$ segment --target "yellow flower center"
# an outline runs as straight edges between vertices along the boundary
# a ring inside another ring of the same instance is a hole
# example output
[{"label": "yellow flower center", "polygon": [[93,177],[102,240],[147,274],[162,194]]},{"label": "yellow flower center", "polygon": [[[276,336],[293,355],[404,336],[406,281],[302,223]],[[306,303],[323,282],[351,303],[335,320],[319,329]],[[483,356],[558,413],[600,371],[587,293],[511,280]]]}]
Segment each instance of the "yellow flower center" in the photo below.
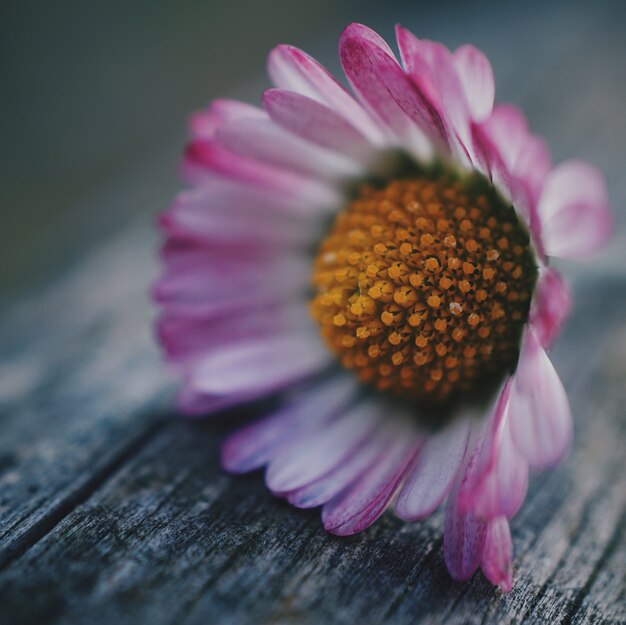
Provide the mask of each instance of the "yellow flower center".
[{"label": "yellow flower center", "polygon": [[483,392],[498,384],[505,373],[516,367],[521,333],[528,316],[529,305],[537,274],[529,237],[513,210],[478,175],[464,180],[444,175],[432,180],[427,178],[395,180],[382,189],[364,185],[344,210],[338,214],[315,259],[313,275],[314,294],[311,304],[311,315],[319,323],[323,339],[345,367],[354,371],[361,381],[405,399],[441,404]]}]

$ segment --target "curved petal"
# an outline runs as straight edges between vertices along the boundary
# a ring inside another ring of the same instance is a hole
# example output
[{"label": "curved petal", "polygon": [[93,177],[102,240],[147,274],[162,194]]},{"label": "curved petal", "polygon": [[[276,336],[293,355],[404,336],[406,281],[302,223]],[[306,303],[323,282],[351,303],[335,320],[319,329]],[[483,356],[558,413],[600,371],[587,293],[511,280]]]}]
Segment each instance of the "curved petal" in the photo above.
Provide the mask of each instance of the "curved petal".
[{"label": "curved petal", "polygon": [[330,363],[330,354],[315,329],[310,331],[292,332],[288,334],[234,342],[220,346],[198,360],[189,374],[189,382],[198,391],[223,395],[263,391],[269,393],[285,387],[313,373],[322,369]]},{"label": "curved petal", "polygon": [[543,467],[557,463],[565,453],[570,443],[572,435],[572,418],[566,393],[557,373],[531,327],[527,327],[523,338],[518,367],[513,379],[509,408],[510,427],[515,445],[533,467]]},{"label": "curved petal", "polygon": [[297,93],[327,106],[349,123],[371,142],[378,145],[384,143],[384,137],[374,121],[360,105],[328,71],[308,55],[296,47],[285,45],[278,45],[270,54],[268,60],[268,71],[274,84],[281,89]]},{"label": "curved petal", "polygon": [[460,419],[459,423],[451,425],[438,434],[429,438],[417,455],[400,490],[395,507],[396,512],[400,518],[410,521],[426,517],[438,507],[448,494],[459,467],[464,458],[469,440],[470,429],[469,422]]},{"label": "curved petal", "polygon": [[350,376],[334,376],[328,380],[315,384],[310,388],[302,391],[271,415],[247,426],[228,437],[222,448],[222,464],[226,470],[238,473],[244,473],[261,467],[266,464],[282,450],[291,446],[319,429],[323,428],[343,410],[347,408],[356,395],[356,383]]},{"label": "curved petal", "polygon": [[365,473],[351,486],[324,505],[322,516],[324,527],[330,532],[337,535],[349,535],[359,532],[373,523],[382,513],[395,492],[417,450],[418,442],[410,433],[395,431],[388,434],[388,446],[378,463]]},{"label": "curved petal", "polygon": [[339,191],[314,179],[277,168],[234,153],[219,145],[215,141],[197,140],[187,145],[183,166],[188,171],[192,171],[195,183],[202,183],[201,173],[205,171],[208,181],[213,176],[219,176],[246,184],[256,185],[263,189],[277,190],[295,197],[304,196],[321,207],[336,207],[341,204],[342,198]]},{"label": "curved petal", "polygon": [[354,451],[372,432],[377,425],[380,414],[379,407],[369,402],[361,402],[340,415],[333,423],[305,438],[271,458],[266,474],[266,484],[276,494],[282,494],[309,484],[335,468],[348,458]]},{"label": "curved petal", "polygon": [[549,347],[557,337],[565,320],[569,315],[572,305],[572,295],[567,283],[557,271],[550,267],[541,267],[531,305],[529,319],[539,342],[543,347]]},{"label": "curved petal", "polygon": [[504,517],[500,517],[490,522],[487,529],[481,562],[481,567],[485,575],[490,582],[500,587],[501,590],[506,593],[510,591],[512,587],[512,542],[508,520]]},{"label": "curved petal", "polygon": [[495,82],[492,67],[486,56],[478,49],[471,45],[465,45],[454,51],[454,62],[457,72],[465,93],[465,97],[474,120],[479,122],[489,117],[491,113],[495,96]]},{"label": "curved petal", "polygon": [[442,142],[441,130],[434,125],[429,109],[410,80],[399,65],[386,43],[375,33],[361,24],[352,24],[343,31],[340,40],[340,58],[345,73],[351,85],[363,104],[397,142],[419,158],[429,158],[432,153],[432,146],[429,139]]},{"label": "curved petal", "polygon": [[319,233],[319,228],[311,228],[311,224],[291,207],[281,211],[279,203],[273,198],[257,194],[246,193],[246,188],[223,188],[218,185],[211,184],[208,188],[196,188],[180,193],[170,208],[159,216],[159,224],[169,237],[185,238],[211,244],[243,244],[256,247],[267,246],[273,247],[305,245],[315,240]]},{"label": "curved petal", "polygon": [[263,110],[257,107],[244,102],[228,99],[216,99],[205,109],[197,112],[192,115],[189,121],[189,126],[193,139],[212,139],[215,135],[217,128],[226,123],[234,120],[263,118],[264,114]]},{"label": "curved petal", "polygon": [[470,505],[475,514],[484,519],[493,519],[501,516],[512,518],[520,508],[526,495],[528,484],[528,463],[513,443],[508,423],[505,419],[497,447],[494,464],[482,478],[472,493]]},{"label": "curved petal", "polygon": [[385,452],[386,442],[383,436],[378,436],[379,432],[376,432],[348,458],[340,465],[314,481],[300,488],[295,489],[288,494],[288,501],[293,505],[300,508],[312,508],[326,503],[352,484],[373,466],[379,463]]},{"label": "curved petal", "polygon": [[217,130],[216,137],[218,142],[230,151],[252,159],[314,178],[326,178],[331,180],[364,175],[364,169],[357,162],[342,155],[305,140],[285,130],[272,121],[267,119],[243,119],[224,124]]},{"label": "curved petal", "polygon": [[598,170],[590,165],[581,161],[569,161],[556,167],[546,179],[539,203],[538,214],[541,224],[541,235],[546,254],[559,257],[574,258],[587,255],[599,250],[609,240],[613,227],[613,221],[609,206],[608,196],[604,178]]},{"label": "curved petal", "polygon": [[373,159],[375,150],[371,143],[347,120],[338,114],[331,108],[304,95],[281,89],[270,89],[265,92],[263,96],[264,105],[269,115],[275,123],[310,142],[341,154],[346,154],[359,162],[366,163]]},{"label": "curved petal", "polygon": [[458,581],[464,581],[470,579],[480,564],[487,531],[487,523],[482,520],[471,511],[463,512],[459,508],[456,494],[451,494],[448,499],[444,527],[444,556],[447,567],[452,577]]}]

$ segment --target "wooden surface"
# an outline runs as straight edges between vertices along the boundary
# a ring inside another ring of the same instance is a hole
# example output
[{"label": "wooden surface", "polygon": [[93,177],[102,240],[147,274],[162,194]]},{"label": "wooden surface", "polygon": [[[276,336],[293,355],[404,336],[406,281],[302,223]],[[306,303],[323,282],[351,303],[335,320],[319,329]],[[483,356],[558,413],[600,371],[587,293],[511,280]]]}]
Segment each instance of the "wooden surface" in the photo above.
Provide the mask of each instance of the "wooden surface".
[{"label": "wooden surface", "polygon": [[[626,254],[621,234],[606,254],[585,267],[564,266],[575,287],[576,309],[552,355],[570,394],[577,427],[573,451],[562,466],[533,479],[525,505],[513,522],[516,588],[506,597],[477,575],[467,584],[451,583],[443,562],[440,514],[422,523],[404,524],[388,513],[365,533],[348,539],[332,537],[322,530],[318,511],[298,511],[267,493],[260,473],[242,477],[225,475],[218,465],[218,445],[238,412],[215,422],[189,422],[178,418],[170,406],[171,384],[166,378],[151,336],[152,313],[146,287],[155,272],[155,238],[149,218],[120,222],[117,233],[77,253],[71,266],[43,287],[9,304],[0,319],[0,623],[110,624],[368,623],[626,623],[626,475],[624,459],[626,426]],[[481,43],[495,60],[500,96],[513,98],[526,109],[535,127],[548,136],[559,158],[569,153],[589,158],[606,171],[619,215],[626,200],[624,165],[626,87],[623,77],[626,44],[622,30],[624,12],[618,2],[551,16],[547,24],[531,16],[514,22],[534,35],[528,41],[511,36],[512,55],[495,22],[484,25]],[[113,204],[128,198],[124,184],[104,196]],[[147,168],[137,173],[132,185],[149,185],[154,172]],[[455,45],[462,36],[458,23],[447,42]],[[548,37],[554,24],[561,24],[561,37]],[[424,28],[405,20],[406,25],[425,35]]]}]

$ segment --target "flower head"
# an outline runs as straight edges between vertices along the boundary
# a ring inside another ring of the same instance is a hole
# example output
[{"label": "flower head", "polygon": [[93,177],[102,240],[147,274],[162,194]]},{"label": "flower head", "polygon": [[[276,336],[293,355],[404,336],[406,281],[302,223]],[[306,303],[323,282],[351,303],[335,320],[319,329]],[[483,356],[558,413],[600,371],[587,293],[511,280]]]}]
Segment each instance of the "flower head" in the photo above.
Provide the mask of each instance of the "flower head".
[{"label": "flower head", "polygon": [[184,171],[191,186],[160,219],[165,234],[164,271],[154,290],[161,309],[159,334],[169,361],[178,367],[184,380],[178,403],[185,412],[201,415],[276,393],[281,399],[275,412],[229,437],[223,449],[223,466],[238,473],[266,466],[268,488],[300,508],[322,506],[323,526],[334,534],[349,535],[367,528],[392,501],[395,512],[408,522],[427,516],[447,499],[444,535],[445,561],[455,579],[468,579],[478,567],[505,591],[512,587],[510,519],[518,510],[526,494],[529,467],[546,467],[559,461],[569,446],[573,424],[565,391],[546,353],[570,309],[570,295],[564,280],[548,263],[549,257],[578,257],[599,249],[612,231],[604,179],[594,168],[577,160],[554,167],[544,141],[530,132],[523,114],[511,105],[495,105],[492,68],[482,52],[468,45],[453,51],[397,28],[400,62],[383,39],[363,25],[352,24],[341,34],[340,58],[354,96],[313,59],[294,47],[278,46],[269,56],[269,72],[276,88],[264,92],[263,108],[220,99],[191,119],[192,139],[185,154]]}]

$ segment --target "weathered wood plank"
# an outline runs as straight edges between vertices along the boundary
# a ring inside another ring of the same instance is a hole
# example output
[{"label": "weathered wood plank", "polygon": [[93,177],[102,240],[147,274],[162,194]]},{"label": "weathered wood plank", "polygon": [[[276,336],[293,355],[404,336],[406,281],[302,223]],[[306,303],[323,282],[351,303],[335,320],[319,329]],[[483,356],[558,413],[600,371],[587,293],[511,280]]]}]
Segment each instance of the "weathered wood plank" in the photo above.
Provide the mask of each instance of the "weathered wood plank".
[{"label": "weathered wood plank", "polygon": [[[153,234],[136,227],[103,247],[47,291],[28,299],[7,314],[2,325],[3,358],[0,367],[0,409],[2,424],[0,448],[0,563],[6,563],[41,536],[85,496],[149,434],[166,406],[167,387],[151,333],[152,312],[148,303],[147,288],[153,270],[151,261]],[[129,267],[133,267],[133,280],[120,280]]]},{"label": "weathered wood plank", "polygon": [[450,583],[441,554],[441,516],[419,523],[406,525],[389,515],[362,535],[342,540],[324,533],[316,512],[298,512],[266,493],[259,476],[227,477],[218,467],[218,443],[225,426],[171,421],[113,474],[92,497],[82,503],[0,577],[0,604],[14,616],[12,622],[89,623],[203,623],[207,622],[338,623],[473,623],[482,622],[517,623],[620,623],[626,618],[623,600],[626,497],[626,476],[622,470],[625,423],[615,412],[626,396],[622,383],[626,358],[626,323],[618,311],[626,304],[625,280],[612,315],[603,314],[604,331],[600,333],[595,321],[607,289],[588,290],[555,355],[573,399],[578,425],[577,444],[566,465],[534,482],[526,505],[513,523],[518,587],[505,597],[478,576],[467,585]]}]

